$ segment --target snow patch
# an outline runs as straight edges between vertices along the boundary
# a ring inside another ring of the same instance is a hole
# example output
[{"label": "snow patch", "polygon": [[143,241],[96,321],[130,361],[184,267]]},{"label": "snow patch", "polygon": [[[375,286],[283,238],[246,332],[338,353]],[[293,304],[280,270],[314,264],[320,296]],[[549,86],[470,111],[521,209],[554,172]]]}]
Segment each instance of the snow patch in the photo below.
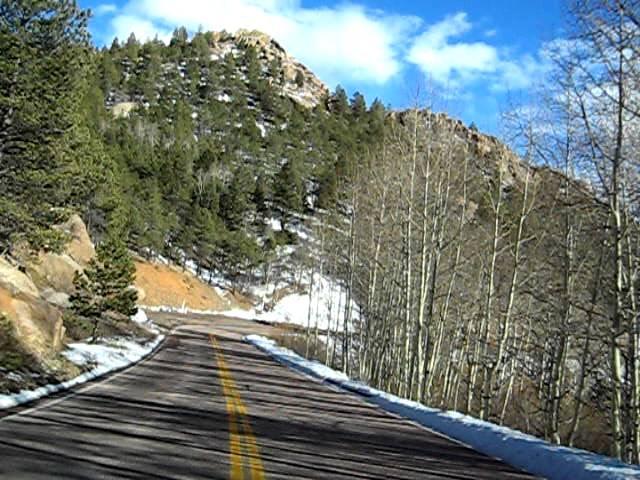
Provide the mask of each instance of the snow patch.
[{"label": "snow patch", "polygon": [[150,321],[147,316],[144,310],[140,309],[138,309],[136,313],[131,318],[132,321],[140,325],[144,325],[149,323]]},{"label": "snow patch", "polygon": [[[158,334],[154,339],[145,343],[140,343],[132,339],[118,338],[106,339],[97,344],[79,343],[74,343],[67,345],[67,350],[62,353],[68,360],[80,366],[87,365],[94,365],[92,369],[65,382],[46,385],[33,390],[24,390],[14,394],[0,394],[0,410],[9,409],[76,386],[129,366],[140,361],[152,353],[164,338],[164,335]],[[135,322],[153,331],[158,332],[157,327],[147,318],[145,312],[139,309],[137,313],[130,319]]]},{"label": "snow patch", "polygon": [[156,335],[160,333],[160,331],[156,325],[148,318],[145,312],[142,308],[139,308],[136,313],[136,314],[131,317],[131,320],[135,323],[143,327]]},{"label": "snow patch", "polygon": [[266,128],[264,124],[260,122],[256,122],[256,125],[257,127],[260,131],[261,137],[264,138],[266,137],[267,132]]},{"label": "snow patch", "polygon": [[[262,310],[262,304],[258,309],[206,310],[191,309],[186,307],[158,306],[142,306],[145,310],[153,312],[167,312],[172,313],[214,315],[275,323],[285,323],[322,330],[339,331],[343,329],[346,313],[347,294],[346,290],[340,283],[318,273],[314,273],[312,293],[292,293],[284,296],[267,311]],[[272,295],[279,287],[275,284],[269,284],[259,287],[253,287],[251,293],[257,297],[265,299]],[[359,306],[351,299],[350,304],[350,322],[357,321],[359,317]],[[195,273],[195,264],[191,265],[187,261],[187,268]],[[304,275],[303,279],[308,285],[311,279],[310,275]],[[218,288],[219,294],[224,295],[225,292]],[[201,278],[208,273],[201,271]],[[223,278],[216,278],[216,281],[222,282]]]},{"label": "snow patch", "polygon": [[509,428],[500,426],[453,411],[444,411],[427,407],[421,404],[386,393],[350,379],[345,375],[317,362],[308,360],[287,349],[280,347],[272,340],[256,335],[248,335],[245,340],[264,351],[282,363],[317,378],[363,396],[369,401],[389,411],[406,417],[426,427],[463,443],[482,453],[500,459],[513,466],[535,475],[542,476],[550,480],[619,480],[640,479],[640,467],[623,463],[615,459],[583,450],[555,445],[540,439]]},{"label": "snow patch", "polygon": [[[305,327],[317,328],[321,330],[339,330],[343,328],[347,311],[346,305],[348,296],[345,288],[339,283],[319,273],[314,273],[310,296],[308,292],[290,294],[285,296],[276,303],[270,311],[259,313],[257,318],[264,321],[290,323]],[[359,319],[359,309],[357,304],[351,300],[349,310],[351,321]]]}]

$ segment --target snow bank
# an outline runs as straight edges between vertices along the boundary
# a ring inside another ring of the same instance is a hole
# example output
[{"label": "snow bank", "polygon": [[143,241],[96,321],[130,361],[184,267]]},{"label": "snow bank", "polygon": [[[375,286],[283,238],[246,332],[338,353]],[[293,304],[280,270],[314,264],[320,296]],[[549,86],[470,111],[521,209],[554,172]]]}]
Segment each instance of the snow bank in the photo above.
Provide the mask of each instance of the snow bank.
[{"label": "snow bank", "polygon": [[131,317],[131,320],[135,323],[143,327],[154,334],[159,335],[160,331],[156,325],[148,318],[145,312],[142,308],[139,308],[136,313],[136,314]]},{"label": "snow bank", "polygon": [[131,318],[131,320],[135,323],[142,325],[148,324],[150,322],[144,310],[140,309],[138,309],[136,313]]},{"label": "snow bank", "polygon": [[471,417],[457,412],[434,409],[412,401],[402,399],[351,380],[345,375],[317,362],[307,360],[287,349],[279,347],[272,340],[256,335],[249,335],[245,340],[270,354],[279,361],[305,373],[366,397],[368,401],[380,406],[386,410],[403,416],[417,422],[426,427],[468,445],[478,451],[492,457],[498,458],[515,467],[535,475],[539,475],[551,480],[619,480],[640,479],[640,467],[626,464],[612,458],[578,449],[554,445],[535,437]]},{"label": "snow bank", "polygon": [[[258,318],[265,321],[290,323],[305,327],[309,326],[313,328],[317,327],[322,330],[341,330],[344,326],[347,297],[347,293],[345,288],[337,282],[325,276],[314,273],[313,280],[313,287],[311,291],[311,296],[307,293],[286,295],[276,303],[271,311],[258,314]],[[359,315],[359,309],[356,302],[350,301],[351,320],[357,319]]]},{"label": "snow bank", "polygon": [[[120,338],[108,339],[99,344],[75,343],[67,345],[67,350],[61,353],[70,361],[80,366],[90,364],[95,365],[92,369],[74,378],[62,383],[46,385],[33,390],[24,390],[18,393],[0,395],[0,410],[11,408],[76,386],[129,366],[142,360],[152,353],[165,337],[159,334],[152,340],[142,344],[130,339]],[[157,328],[148,319],[141,309],[131,318],[135,322],[141,324],[153,331],[158,332]]]}]

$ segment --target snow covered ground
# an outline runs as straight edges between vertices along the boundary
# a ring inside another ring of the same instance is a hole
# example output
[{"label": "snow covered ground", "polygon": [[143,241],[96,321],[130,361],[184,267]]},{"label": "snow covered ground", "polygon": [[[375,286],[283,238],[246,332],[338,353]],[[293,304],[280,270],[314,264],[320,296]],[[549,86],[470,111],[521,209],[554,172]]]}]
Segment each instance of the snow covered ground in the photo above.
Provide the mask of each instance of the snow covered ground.
[{"label": "snow covered ground", "polygon": [[[322,330],[342,330],[344,323],[346,310],[347,294],[346,289],[335,281],[317,273],[313,273],[313,285],[310,296],[308,293],[286,295],[276,303],[271,311],[259,313],[257,318],[267,321],[291,323],[305,327],[318,328]],[[352,300],[350,304],[352,321],[358,318],[359,308]]]},{"label": "snow covered ground", "polygon": [[137,342],[131,339],[119,338],[104,339],[95,344],[83,343],[73,343],[67,345],[67,350],[61,353],[69,360],[79,366],[94,365],[92,369],[64,383],[46,385],[33,390],[24,390],[18,393],[6,395],[0,395],[0,410],[11,408],[84,383],[102,376],[108,373],[124,368],[141,360],[155,350],[164,337],[147,317],[143,310],[139,310],[132,318],[133,321],[144,326],[157,335],[153,340],[143,343]]},{"label": "snow covered ground", "polygon": [[476,450],[492,457],[501,459],[514,467],[551,480],[620,480],[640,479],[640,467],[622,463],[612,458],[578,449],[555,445],[535,437],[471,417],[457,412],[434,409],[412,401],[402,399],[351,380],[345,375],[317,362],[308,360],[287,349],[278,347],[274,341],[257,335],[250,335],[244,339],[266,352],[282,363],[292,367],[309,375],[366,397],[367,401],[378,405],[386,410],[406,417],[432,430],[470,446]]},{"label": "snow covered ground", "polygon": [[[143,306],[145,310],[155,312],[166,312],[207,314],[261,321],[272,323],[286,323],[306,327],[317,328],[325,330],[341,331],[344,324],[347,296],[345,288],[337,282],[315,272],[311,297],[308,292],[304,293],[293,293],[283,296],[268,312],[259,307],[248,310],[236,309],[218,311],[212,310],[198,310],[185,307],[155,306]],[[270,284],[265,286],[252,288],[252,295],[263,298],[269,298],[279,287],[275,284]],[[351,321],[357,320],[359,316],[359,306],[351,300]],[[303,279],[308,288],[310,277]]]}]

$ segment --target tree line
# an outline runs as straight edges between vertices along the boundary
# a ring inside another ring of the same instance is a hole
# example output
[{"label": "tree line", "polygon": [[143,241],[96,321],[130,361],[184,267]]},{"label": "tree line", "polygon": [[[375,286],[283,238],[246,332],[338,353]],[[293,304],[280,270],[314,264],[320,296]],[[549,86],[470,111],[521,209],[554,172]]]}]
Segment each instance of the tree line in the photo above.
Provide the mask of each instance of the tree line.
[{"label": "tree line", "polygon": [[[338,276],[349,298],[355,298],[361,311],[354,316],[348,301],[336,306],[348,320],[340,331],[328,332],[330,352],[323,359],[376,387],[433,406],[457,410],[563,444],[591,449],[636,463],[640,461],[640,360],[637,280],[638,272],[638,102],[640,33],[638,2],[582,0],[569,3],[567,39],[549,45],[550,75],[532,107],[513,110],[504,120],[509,139],[521,159],[497,141],[444,116],[418,108],[391,116],[381,147],[362,157],[356,175],[340,192],[343,216],[326,215],[316,229],[322,243],[312,269]],[[310,331],[308,339],[312,347],[323,347]]]},{"label": "tree line", "polygon": [[[183,266],[188,262],[231,279],[236,285],[248,284],[263,265],[273,260],[278,246],[295,242],[291,223],[315,207],[334,208],[338,191],[359,155],[379,139],[387,109],[378,100],[369,105],[358,92],[350,99],[342,88],[318,100],[315,109],[304,108],[284,93],[282,65],[250,45],[238,43],[223,59],[211,58],[216,35],[200,31],[190,37],[185,28],[177,28],[168,44],[155,40],[139,42],[132,33],[128,40],[99,49],[92,45],[88,27],[90,12],[80,9],[74,1],[24,0],[0,2],[0,74],[0,251],[8,256],[17,245],[28,244],[32,250],[59,251],[67,240],[56,226],[74,211],[82,215],[98,248],[98,257],[84,276],[79,275],[73,309],[83,317],[98,318],[112,310],[128,316],[136,303],[128,287],[133,278],[131,251],[149,258],[163,256]],[[124,115],[117,115],[118,106],[129,102],[134,106]],[[294,83],[301,88],[305,78],[297,76]],[[273,231],[273,220],[279,221],[281,229]]]}]

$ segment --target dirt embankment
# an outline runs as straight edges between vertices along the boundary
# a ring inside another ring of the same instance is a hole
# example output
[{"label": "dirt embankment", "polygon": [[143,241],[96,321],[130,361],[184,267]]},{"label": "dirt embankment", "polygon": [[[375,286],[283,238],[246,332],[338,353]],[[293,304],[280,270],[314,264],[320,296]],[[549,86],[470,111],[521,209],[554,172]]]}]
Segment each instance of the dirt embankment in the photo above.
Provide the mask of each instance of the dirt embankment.
[{"label": "dirt embankment", "polygon": [[169,306],[177,308],[187,308],[195,310],[213,310],[218,311],[236,308],[247,308],[246,302],[234,295],[228,294],[221,295],[212,287],[189,272],[174,266],[136,260],[136,276],[135,285],[139,293],[138,303],[145,306]]}]

